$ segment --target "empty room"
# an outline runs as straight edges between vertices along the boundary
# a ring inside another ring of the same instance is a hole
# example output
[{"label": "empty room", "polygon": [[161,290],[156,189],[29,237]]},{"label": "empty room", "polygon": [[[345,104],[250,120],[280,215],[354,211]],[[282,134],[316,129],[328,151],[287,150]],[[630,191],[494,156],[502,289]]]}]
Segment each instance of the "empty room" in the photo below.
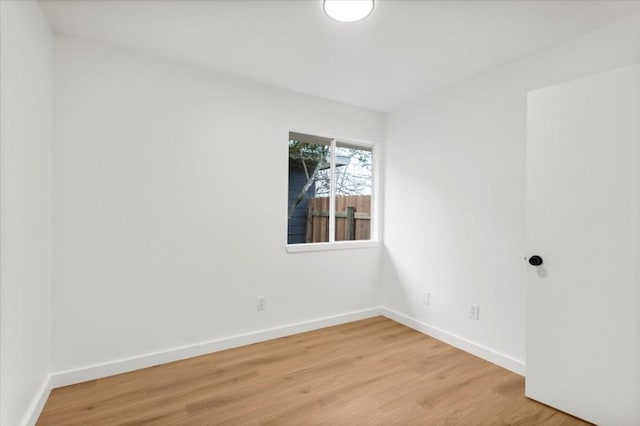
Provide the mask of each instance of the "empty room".
[{"label": "empty room", "polygon": [[0,425],[569,425],[640,426],[640,0],[0,0]]}]

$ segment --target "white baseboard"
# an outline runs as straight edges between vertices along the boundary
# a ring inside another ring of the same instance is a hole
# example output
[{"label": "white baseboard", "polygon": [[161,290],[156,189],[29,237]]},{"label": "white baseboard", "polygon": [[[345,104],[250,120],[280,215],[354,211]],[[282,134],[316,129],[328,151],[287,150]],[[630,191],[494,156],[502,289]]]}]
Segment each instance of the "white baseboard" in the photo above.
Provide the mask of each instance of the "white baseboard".
[{"label": "white baseboard", "polygon": [[52,389],[52,379],[51,375],[48,375],[38,391],[29,409],[24,418],[23,425],[28,426],[34,426],[36,423],[49,396]]},{"label": "white baseboard", "polygon": [[54,373],[52,377],[52,383],[54,388],[106,377],[139,369],[145,368],[224,350],[300,333],[376,316],[381,315],[380,308],[370,309],[343,314],[259,331],[171,349],[167,350],[90,366],[72,370]]},{"label": "white baseboard", "polygon": [[409,317],[405,315],[381,306],[380,311],[382,315],[399,323],[437,339],[457,348],[488,361],[522,376],[525,376],[525,362],[500,353],[461,337]]},{"label": "white baseboard", "polygon": [[380,307],[303,322],[214,340],[143,355],[56,373],[51,376],[46,388],[43,387],[40,398],[32,411],[39,414],[52,387],[55,388],[110,376],[224,350],[309,331],[381,315],[502,367],[521,375],[525,374],[525,363],[463,338],[433,326],[429,325],[387,308]]}]

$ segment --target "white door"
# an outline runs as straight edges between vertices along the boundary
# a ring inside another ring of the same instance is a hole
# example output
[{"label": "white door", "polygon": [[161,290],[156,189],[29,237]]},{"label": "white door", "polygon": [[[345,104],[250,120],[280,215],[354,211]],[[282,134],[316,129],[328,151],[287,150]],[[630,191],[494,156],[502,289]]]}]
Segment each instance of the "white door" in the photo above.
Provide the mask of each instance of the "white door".
[{"label": "white door", "polygon": [[529,397],[589,421],[603,425],[640,425],[640,65],[635,65],[528,93],[527,187],[527,261],[533,255],[541,256],[543,263],[539,266],[527,266],[527,332],[526,393]]}]

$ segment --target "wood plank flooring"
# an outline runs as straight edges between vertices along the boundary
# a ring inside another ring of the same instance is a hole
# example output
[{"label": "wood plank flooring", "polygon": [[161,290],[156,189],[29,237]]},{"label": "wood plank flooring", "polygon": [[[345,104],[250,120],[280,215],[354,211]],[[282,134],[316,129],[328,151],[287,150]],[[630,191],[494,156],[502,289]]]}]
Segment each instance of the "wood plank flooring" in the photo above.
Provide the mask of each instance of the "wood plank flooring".
[{"label": "wood plank flooring", "polygon": [[53,390],[38,421],[39,425],[369,425],[578,425],[586,423],[524,397],[524,378],[383,317],[368,319],[251,345]]}]

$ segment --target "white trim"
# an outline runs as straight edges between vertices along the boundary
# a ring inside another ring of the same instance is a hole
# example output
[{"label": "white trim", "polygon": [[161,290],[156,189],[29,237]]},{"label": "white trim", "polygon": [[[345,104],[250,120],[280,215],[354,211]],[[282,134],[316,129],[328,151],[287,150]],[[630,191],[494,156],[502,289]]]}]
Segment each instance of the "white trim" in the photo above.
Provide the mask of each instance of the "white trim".
[{"label": "white trim", "polygon": [[297,133],[305,135],[314,136],[330,140],[335,139],[339,141],[351,144],[360,145],[364,147],[373,147],[379,144],[368,140],[354,138],[350,137],[343,137],[338,135],[327,133],[322,132],[324,131],[318,131],[302,130],[294,128],[290,128],[288,132],[291,133]]},{"label": "white trim", "polygon": [[336,196],[336,139],[331,139],[330,156],[330,185],[329,204],[330,202],[329,211],[329,243],[335,242],[335,226]]},{"label": "white trim", "polygon": [[383,194],[380,186],[381,178],[381,147],[379,144],[370,146],[372,154],[372,172],[373,176],[372,185],[372,199],[371,210],[372,219],[370,225],[370,236],[372,240],[380,241],[382,233],[380,227],[380,223],[381,211],[380,207]]},{"label": "white trim", "polygon": [[332,316],[254,332],[214,340],[143,355],[85,367],[73,370],[64,371],[53,374],[52,379],[53,387],[59,387],[96,379],[193,357],[291,335],[381,315],[380,309],[375,308]]},{"label": "white trim", "polygon": [[464,338],[427,324],[387,308],[379,307],[292,324],[214,340],[143,355],[56,373],[49,377],[42,387],[30,410],[28,419],[24,424],[30,426],[35,424],[52,388],[74,384],[171,362],[282,337],[382,315],[390,319],[415,330],[523,376],[525,372],[525,363]]},{"label": "white trim", "polygon": [[36,425],[38,419],[51,392],[53,383],[51,375],[47,375],[37,394],[24,417],[22,424],[26,426],[32,426]]},{"label": "white trim", "polygon": [[308,252],[327,251],[348,249],[371,248],[379,247],[379,241],[363,240],[359,240],[357,241],[339,241],[335,242],[313,243],[287,244],[286,249],[288,253]]},{"label": "white trim", "polygon": [[387,308],[381,307],[380,310],[382,315],[388,318],[429,336],[497,365],[524,377],[526,371],[525,362],[495,351],[479,344],[436,327],[427,324]]}]

